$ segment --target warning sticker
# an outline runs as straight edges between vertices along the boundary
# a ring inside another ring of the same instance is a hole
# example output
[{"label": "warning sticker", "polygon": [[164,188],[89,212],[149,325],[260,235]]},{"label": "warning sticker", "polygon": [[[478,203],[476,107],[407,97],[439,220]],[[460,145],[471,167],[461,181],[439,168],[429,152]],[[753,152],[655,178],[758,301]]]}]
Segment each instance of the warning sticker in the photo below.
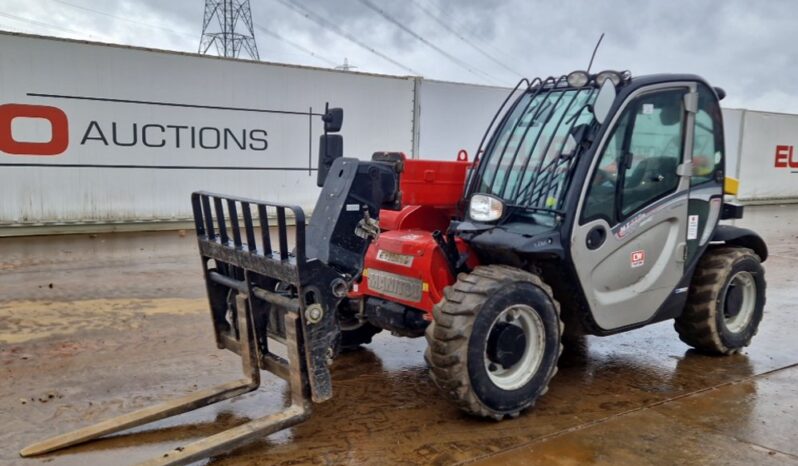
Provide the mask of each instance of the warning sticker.
[{"label": "warning sticker", "polygon": [[646,254],[644,250],[639,250],[631,253],[631,268],[635,268],[643,266],[645,262],[645,256]]},{"label": "warning sticker", "polygon": [[645,115],[649,115],[653,114],[655,109],[654,104],[648,103],[644,103],[642,107],[642,113]]},{"label": "warning sticker", "polygon": [[699,215],[689,215],[688,219],[687,240],[693,240],[697,239],[698,235]]}]

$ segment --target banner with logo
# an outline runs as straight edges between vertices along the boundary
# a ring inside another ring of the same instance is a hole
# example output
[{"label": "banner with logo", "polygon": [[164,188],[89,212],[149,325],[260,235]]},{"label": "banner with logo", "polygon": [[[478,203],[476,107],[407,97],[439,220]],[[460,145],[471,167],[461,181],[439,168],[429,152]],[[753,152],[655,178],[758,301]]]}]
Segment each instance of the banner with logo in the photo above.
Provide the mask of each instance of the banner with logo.
[{"label": "banner with logo", "polygon": [[320,190],[315,186],[318,143],[325,104],[344,108],[344,155],[368,159],[374,151],[411,151],[413,146],[414,79],[339,72],[312,68],[261,63],[21,35],[0,33],[0,226],[84,222],[128,222],[190,219],[190,192],[208,190],[299,205],[311,209]]},{"label": "banner with logo", "polygon": [[798,115],[745,111],[744,117],[738,176],[740,180],[738,199],[745,201],[791,200],[798,199]]}]

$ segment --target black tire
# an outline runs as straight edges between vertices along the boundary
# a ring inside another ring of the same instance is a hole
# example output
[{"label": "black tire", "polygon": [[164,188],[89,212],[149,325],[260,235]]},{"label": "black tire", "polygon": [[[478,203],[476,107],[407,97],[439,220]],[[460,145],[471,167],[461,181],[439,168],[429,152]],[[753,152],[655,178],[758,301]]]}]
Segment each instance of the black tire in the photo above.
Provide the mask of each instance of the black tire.
[{"label": "black tire", "polygon": [[[759,324],[763,316],[766,285],[764,271],[759,257],[750,249],[738,247],[722,247],[707,251],[700,260],[691,283],[687,303],[683,312],[675,321],[675,328],[683,342],[703,352],[727,355],[732,354],[749,345],[752,338],[757,333]],[[735,287],[740,285],[730,284],[733,280],[737,281],[744,276],[756,286],[752,296],[753,307],[743,322],[735,324],[736,329],[730,328],[727,301],[731,304]]]},{"label": "black tire", "polygon": [[341,336],[340,347],[342,351],[351,351],[356,349],[363,345],[371,343],[373,336],[382,331],[382,329],[366,322],[357,327],[352,329],[341,331]]},{"label": "black tire", "polygon": [[[561,338],[563,327],[558,303],[554,298],[550,287],[537,276],[514,267],[491,265],[476,267],[471,274],[460,274],[455,284],[445,289],[444,298],[434,307],[433,320],[425,332],[428,345],[425,355],[432,379],[445,395],[466,412],[479,416],[500,420],[508,416],[515,417],[523,410],[533,405],[538,397],[546,393],[550,381],[557,371],[557,362],[562,351]],[[486,367],[490,362],[486,355],[486,347],[489,335],[496,319],[515,304],[528,305],[542,321],[543,353],[534,375],[519,388],[506,391],[494,383]]]},{"label": "black tire", "polygon": [[338,319],[341,330],[341,335],[338,347],[339,351],[352,351],[363,345],[371,343],[373,336],[382,331],[382,329],[362,320],[359,316],[362,312],[362,300],[354,300],[346,298],[339,304],[338,313]]}]

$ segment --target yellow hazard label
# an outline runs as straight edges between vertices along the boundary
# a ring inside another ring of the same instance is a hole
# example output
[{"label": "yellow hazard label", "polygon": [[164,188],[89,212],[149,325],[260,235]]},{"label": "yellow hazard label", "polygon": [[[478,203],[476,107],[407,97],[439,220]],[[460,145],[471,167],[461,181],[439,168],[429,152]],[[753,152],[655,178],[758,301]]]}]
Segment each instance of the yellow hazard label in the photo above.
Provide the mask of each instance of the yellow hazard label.
[{"label": "yellow hazard label", "polygon": [[737,195],[739,188],[739,180],[731,177],[725,177],[724,182],[724,193],[728,195]]}]

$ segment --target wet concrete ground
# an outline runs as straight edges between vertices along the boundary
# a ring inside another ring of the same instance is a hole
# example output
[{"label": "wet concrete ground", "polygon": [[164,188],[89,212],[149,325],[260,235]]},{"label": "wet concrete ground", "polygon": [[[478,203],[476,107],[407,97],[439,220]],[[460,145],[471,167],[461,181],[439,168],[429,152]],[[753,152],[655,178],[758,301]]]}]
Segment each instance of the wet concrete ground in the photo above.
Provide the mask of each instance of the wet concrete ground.
[{"label": "wet concrete ground", "polygon": [[[470,418],[442,400],[429,379],[422,357],[424,339],[401,339],[382,333],[363,351],[341,355],[334,364],[334,399],[317,407],[310,421],[208,462],[214,465],[293,464],[447,464],[473,462],[491,464],[798,464],[798,284],[798,207],[748,208],[744,225],[756,228],[768,241],[772,254],[766,265],[769,290],[764,321],[750,348],[735,357],[717,358],[695,353],[679,341],[669,322],[616,336],[587,339],[584,347],[567,350],[548,394],[518,419],[498,423]],[[234,355],[214,349],[193,234],[163,233],[0,239],[0,464],[38,465],[134,464],[191,440],[211,434],[281,408],[288,396],[284,382],[267,375],[260,391],[215,406],[41,458],[21,459],[16,454],[21,447],[39,439],[238,377],[240,364]]]}]

